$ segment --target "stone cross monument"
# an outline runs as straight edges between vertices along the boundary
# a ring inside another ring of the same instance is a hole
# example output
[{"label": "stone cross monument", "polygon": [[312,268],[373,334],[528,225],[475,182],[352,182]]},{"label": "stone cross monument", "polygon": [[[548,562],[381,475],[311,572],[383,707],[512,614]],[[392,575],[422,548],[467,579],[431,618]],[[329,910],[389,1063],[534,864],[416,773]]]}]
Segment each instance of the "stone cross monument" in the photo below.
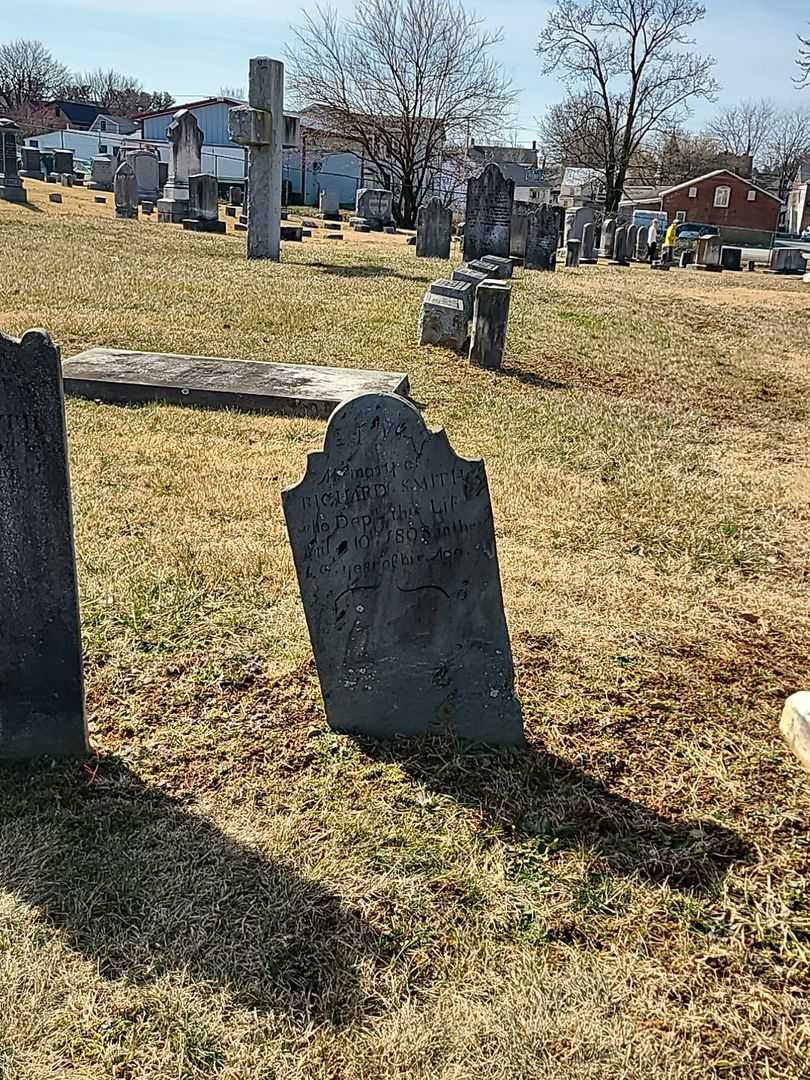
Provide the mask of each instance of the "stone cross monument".
[{"label": "stone cross monument", "polygon": [[167,131],[167,137],[171,145],[171,155],[168,181],[164,189],[163,196],[157,203],[159,222],[179,223],[188,216],[189,206],[189,175],[202,173],[201,154],[204,136],[193,113],[185,108],[177,111]]},{"label": "stone cross monument", "polygon": [[279,260],[282,192],[282,151],[285,145],[298,145],[298,120],[284,115],[284,64],[264,56],[250,59],[249,90],[249,105],[236,107],[230,110],[229,124],[232,141],[248,150],[248,258]]}]

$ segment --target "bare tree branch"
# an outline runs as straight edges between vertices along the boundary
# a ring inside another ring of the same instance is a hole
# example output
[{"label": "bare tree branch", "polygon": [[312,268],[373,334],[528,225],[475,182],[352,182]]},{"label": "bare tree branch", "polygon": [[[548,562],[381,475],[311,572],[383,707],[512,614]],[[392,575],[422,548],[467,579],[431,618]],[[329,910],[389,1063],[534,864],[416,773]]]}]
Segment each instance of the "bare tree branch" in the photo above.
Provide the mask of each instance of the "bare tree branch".
[{"label": "bare tree branch", "polygon": [[440,169],[445,144],[466,145],[473,136],[480,137],[495,129],[513,104],[514,93],[499,64],[489,55],[501,34],[483,31],[480,20],[455,0],[357,0],[353,17],[347,21],[329,7],[317,7],[313,13],[304,12],[302,25],[293,28],[294,41],[287,51],[289,85],[299,107],[307,108],[327,137],[354,143],[396,195],[395,214],[401,225],[411,226],[424,196],[430,191]]},{"label": "bare tree branch", "polygon": [[0,45],[0,103],[9,111],[13,112],[24,106],[41,103],[60,95],[71,78],[67,68],[54,59],[42,42],[20,39]]},{"label": "bare tree branch", "polygon": [[[557,72],[569,89],[569,96],[560,108],[574,111],[565,137],[571,150],[577,147],[588,156],[586,162],[567,159],[572,164],[589,164],[605,171],[606,207],[610,212],[618,207],[630,163],[646,138],[684,121],[690,100],[697,97],[713,100],[719,87],[711,73],[715,60],[689,51],[689,31],[705,15],[705,9],[693,0],[559,0],[549,15],[537,48],[546,73]],[[558,127],[561,113],[548,117],[551,128]]]},{"label": "bare tree branch", "polygon": [[723,149],[735,155],[744,156],[750,155],[757,163],[775,120],[776,110],[772,102],[766,99],[742,101],[736,105],[723,107],[707,126],[707,133],[717,139]]}]

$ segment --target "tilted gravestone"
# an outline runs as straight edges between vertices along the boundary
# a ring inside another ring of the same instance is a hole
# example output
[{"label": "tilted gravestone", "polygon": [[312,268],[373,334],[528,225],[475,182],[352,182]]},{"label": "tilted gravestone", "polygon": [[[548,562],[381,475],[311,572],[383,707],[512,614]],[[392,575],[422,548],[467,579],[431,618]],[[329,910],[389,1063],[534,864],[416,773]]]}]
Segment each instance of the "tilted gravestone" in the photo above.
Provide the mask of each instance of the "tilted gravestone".
[{"label": "tilted gravestone", "polygon": [[555,271],[556,267],[556,255],[559,244],[559,217],[554,207],[543,203],[535,212],[529,215],[528,220],[524,265],[527,270]]},{"label": "tilted gravestone", "polygon": [[491,744],[522,744],[521,707],[514,694],[513,661],[504,613],[492,511],[483,461],[457,457],[443,431],[429,432],[415,406],[393,394],[351,397],[334,411],[327,428],[323,451],[309,454],[305,479],[283,494],[284,510],[328,721],[333,729],[383,738],[441,732]]},{"label": "tilted gravestone", "polygon": [[452,212],[438,197],[434,197],[419,209],[417,217],[417,234],[416,253],[417,257],[444,259],[450,259],[452,220]]},{"label": "tilted gravestone", "polygon": [[0,759],[10,760],[43,755],[82,755],[87,749],[84,710],[81,646],[60,354],[45,331],[32,330],[19,341],[0,334],[0,519],[3,523],[0,550]]},{"label": "tilted gravestone", "polygon": [[469,180],[467,188],[466,211],[464,235],[464,258],[467,263],[488,254],[510,257],[511,231],[514,197],[514,181],[506,179],[497,165],[491,162],[478,177]]}]

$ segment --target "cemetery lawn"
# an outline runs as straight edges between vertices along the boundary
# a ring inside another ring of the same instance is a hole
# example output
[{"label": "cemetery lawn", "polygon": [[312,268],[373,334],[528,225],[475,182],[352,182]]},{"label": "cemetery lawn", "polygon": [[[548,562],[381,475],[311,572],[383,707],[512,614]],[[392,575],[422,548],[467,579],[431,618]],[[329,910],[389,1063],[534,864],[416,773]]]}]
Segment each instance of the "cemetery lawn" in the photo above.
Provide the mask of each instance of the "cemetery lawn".
[{"label": "cemetery lawn", "polygon": [[473,369],[451,352],[414,347],[418,308],[427,284],[451,266],[417,260],[401,237],[285,245],[282,265],[248,265],[240,238],[197,235],[151,222],[117,222],[82,189],[60,189],[65,203],[50,207],[45,186],[27,181],[34,208],[0,205],[0,327],[9,334],[44,325],[68,357],[93,345],[407,371],[429,424],[445,427],[457,453],[486,458],[518,681],[531,746],[527,752],[463,750],[440,742],[374,747],[327,730],[280,507],[280,491],[303,476],[305,453],[321,445],[323,422],[153,407],[123,408],[67,402],[93,761],[0,770],[0,1074],[5,1080],[77,1077],[83,1080],[423,1080],[793,1078],[807,1075],[810,938],[810,782],[777,736],[783,698],[808,685],[810,290],[799,279],[605,267],[516,275],[506,369],[498,374]]}]

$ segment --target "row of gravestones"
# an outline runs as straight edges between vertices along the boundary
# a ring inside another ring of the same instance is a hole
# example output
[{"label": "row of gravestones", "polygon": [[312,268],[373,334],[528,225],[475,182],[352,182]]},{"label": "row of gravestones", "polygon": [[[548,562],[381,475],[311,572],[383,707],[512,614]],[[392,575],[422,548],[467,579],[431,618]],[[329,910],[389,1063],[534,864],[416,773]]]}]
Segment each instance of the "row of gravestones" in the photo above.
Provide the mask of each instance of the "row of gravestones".
[{"label": "row of gravestones", "polygon": [[433,282],[423,300],[419,318],[418,341],[420,346],[433,345],[452,349],[462,355],[466,354],[475,366],[497,369],[502,366],[511,300],[511,286],[505,279],[512,278],[512,259],[488,255],[455,269],[452,280],[441,279]]},{"label": "row of gravestones", "polygon": [[[457,457],[443,432],[430,432],[416,407],[397,394],[361,394],[339,405],[328,423],[323,450],[309,455],[304,480],[283,494],[283,506],[328,722],[334,729],[380,737],[440,733],[496,744],[520,744],[523,740],[521,709],[515,694],[512,656],[504,614],[492,511],[483,462]],[[18,341],[0,334],[0,517],[4,523],[0,556],[0,760],[84,754],[87,750],[79,605],[73,534],[63,391],[59,352],[45,332],[34,330]]]}]

